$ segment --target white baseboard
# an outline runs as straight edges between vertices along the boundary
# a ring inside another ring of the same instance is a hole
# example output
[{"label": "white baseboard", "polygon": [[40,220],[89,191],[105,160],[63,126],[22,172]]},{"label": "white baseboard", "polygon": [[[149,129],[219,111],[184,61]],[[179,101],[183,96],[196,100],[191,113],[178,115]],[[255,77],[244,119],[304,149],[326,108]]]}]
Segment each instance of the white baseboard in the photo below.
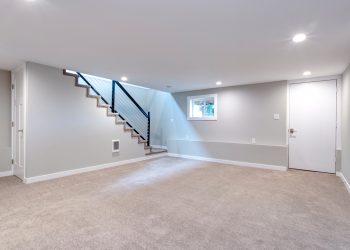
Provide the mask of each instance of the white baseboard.
[{"label": "white baseboard", "polygon": [[254,163],[243,162],[227,160],[213,158],[209,158],[197,156],[183,155],[178,154],[168,153],[168,156],[173,157],[177,157],[181,158],[197,160],[211,162],[226,164],[231,165],[239,166],[244,167],[248,167],[266,169],[282,171],[286,171],[288,167],[284,166],[280,166],[264,164]]},{"label": "white baseboard", "polygon": [[336,172],[336,176],[340,177],[342,181],[343,181],[345,186],[346,186],[346,188],[350,194],[350,186],[349,182],[348,182],[343,174],[344,173],[338,172]]},{"label": "white baseboard", "polygon": [[167,146],[159,145],[151,145],[151,147],[163,149],[167,150]]},{"label": "white baseboard", "polygon": [[6,171],[0,172],[0,177],[2,177],[13,176],[13,172],[11,169],[10,171]]},{"label": "white baseboard", "polygon": [[104,164],[93,166],[87,167],[71,170],[54,173],[45,175],[38,176],[27,178],[25,178],[23,182],[27,184],[50,180],[63,177],[79,174],[109,168],[115,167],[132,163],[148,160],[165,156],[168,154],[164,153],[160,153],[162,154],[157,154],[133,159],[115,162]]}]

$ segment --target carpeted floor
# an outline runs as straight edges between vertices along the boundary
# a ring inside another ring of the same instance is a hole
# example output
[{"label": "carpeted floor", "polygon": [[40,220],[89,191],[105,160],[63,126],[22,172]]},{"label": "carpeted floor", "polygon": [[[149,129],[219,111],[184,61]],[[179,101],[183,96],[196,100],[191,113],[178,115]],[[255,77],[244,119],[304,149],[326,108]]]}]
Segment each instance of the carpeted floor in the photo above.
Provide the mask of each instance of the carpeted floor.
[{"label": "carpeted floor", "polygon": [[282,172],[239,167],[196,161],[165,157],[144,162],[28,185],[23,184],[14,177],[0,178],[0,249],[241,249],[350,249],[350,195],[339,178],[333,175],[301,171]]}]

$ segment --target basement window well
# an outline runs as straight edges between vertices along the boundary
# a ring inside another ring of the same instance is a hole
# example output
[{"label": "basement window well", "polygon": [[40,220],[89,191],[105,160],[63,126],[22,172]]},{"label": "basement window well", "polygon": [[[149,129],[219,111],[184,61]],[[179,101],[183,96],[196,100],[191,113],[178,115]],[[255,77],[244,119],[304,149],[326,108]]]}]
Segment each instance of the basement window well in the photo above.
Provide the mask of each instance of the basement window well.
[{"label": "basement window well", "polygon": [[187,99],[187,119],[190,120],[217,120],[217,94],[209,94],[211,95],[192,96],[188,96]]}]

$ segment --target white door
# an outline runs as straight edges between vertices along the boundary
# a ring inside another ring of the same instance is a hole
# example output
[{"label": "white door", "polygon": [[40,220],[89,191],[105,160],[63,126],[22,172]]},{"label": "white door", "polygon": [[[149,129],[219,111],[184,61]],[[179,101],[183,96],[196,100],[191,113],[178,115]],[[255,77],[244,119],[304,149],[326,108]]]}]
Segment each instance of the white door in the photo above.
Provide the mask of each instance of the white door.
[{"label": "white door", "polygon": [[24,180],[25,153],[24,138],[25,129],[24,131],[25,122],[25,84],[26,78],[25,71],[25,67],[22,67],[12,72],[12,82],[13,86],[12,95],[13,118],[14,124],[12,132],[13,138],[13,161],[14,159],[13,165],[14,175]]},{"label": "white door", "polygon": [[331,173],[335,173],[336,149],[336,96],[337,92],[335,79],[330,81],[325,81],[294,84],[290,85],[290,91],[289,96],[290,100],[289,135],[289,168],[308,170]]}]

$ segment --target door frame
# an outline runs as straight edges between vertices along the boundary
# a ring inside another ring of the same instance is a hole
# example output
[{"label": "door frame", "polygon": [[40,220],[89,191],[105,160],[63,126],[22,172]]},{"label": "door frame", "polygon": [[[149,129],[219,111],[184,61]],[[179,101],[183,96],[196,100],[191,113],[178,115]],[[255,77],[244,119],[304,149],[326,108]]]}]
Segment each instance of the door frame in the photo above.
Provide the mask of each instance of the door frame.
[{"label": "door frame", "polygon": [[16,120],[15,98],[16,92],[16,83],[13,75],[19,71],[24,71],[23,96],[23,111],[24,115],[23,120],[23,128],[24,132],[23,137],[23,176],[16,176],[20,178],[24,183],[26,178],[26,145],[27,117],[28,89],[28,85],[27,64],[25,63],[11,71],[11,139],[11,143],[12,171],[13,175],[15,175],[15,168],[14,161],[16,146],[16,133],[15,128],[16,128],[15,124]]},{"label": "door frame", "polygon": [[341,75],[334,75],[330,76],[322,77],[317,77],[304,79],[300,79],[287,81],[287,100],[286,131],[286,139],[288,147],[288,164],[287,168],[290,169],[290,157],[289,159],[290,145],[289,141],[290,139],[289,135],[290,123],[290,89],[291,85],[295,84],[308,83],[316,82],[329,81],[333,80],[336,81],[336,136],[335,159],[336,159],[335,166],[335,173],[339,172],[338,171],[337,166],[338,165],[337,158],[337,152],[342,150],[341,141],[341,120],[342,104],[341,99],[342,101],[342,79]]}]

